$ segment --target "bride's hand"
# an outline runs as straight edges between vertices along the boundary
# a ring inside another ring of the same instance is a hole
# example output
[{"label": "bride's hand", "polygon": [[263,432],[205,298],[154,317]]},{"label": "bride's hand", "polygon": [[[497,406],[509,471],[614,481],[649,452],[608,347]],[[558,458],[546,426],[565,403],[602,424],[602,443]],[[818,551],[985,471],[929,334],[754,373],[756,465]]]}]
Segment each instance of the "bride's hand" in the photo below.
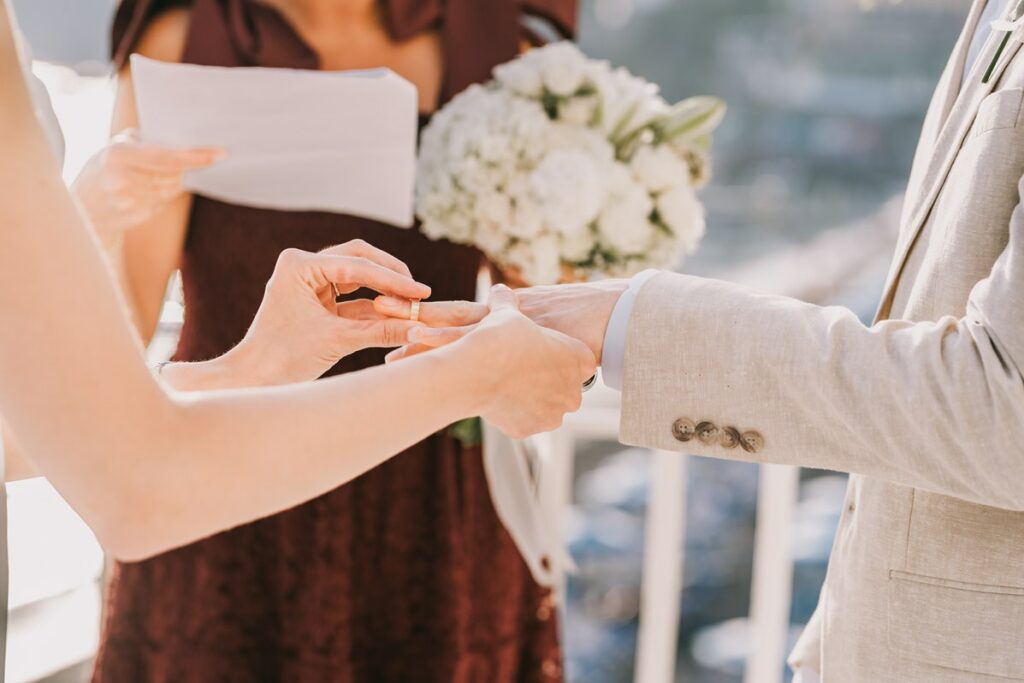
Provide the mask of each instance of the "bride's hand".
[{"label": "bride's hand", "polygon": [[364,287],[386,295],[419,300],[430,295],[430,288],[413,280],[407,266],[396,258],[360,240],[355,240],[318,253],[289,249],[281,254],[267,287],[264,299],[245,338],[225,359],[238,376],[238,385],[283,384],[312,380],[321,376],[342,358],[361,349],[373,347],[394,347],[405,344],[409,331],[419,323],[382,315],[375,310],[371,300],[336,303],[336,294],[347,294]]},{"label": "bride's hand", "polygon": [[[459,315],[466,326],[440,328],[437,334],[429,328],[417,328],[410,333],[411,345],[398,350],[388,357],[391,363],[437,346],[448,346],[451,352],[458,355],[460,371],[475,372],[484,379],[480,415],[513,438],[522,438],[537,433],[550,431],[561,425],[564,415],[577,410],[581,404],[582,385],[596,373],[596,362],[593,354],[585,344],[561,333],[538,326],[520,312],[515,294],[504,285],[493,288],[489,307],[461,302],[421,307],[421,317],[427,312],[427,323],[443,325]],[[387,310],[390,302],[378,300],[378,310]],[[479,322],[473,321],[489,308],[489,313]],[[429,339],[429,345],[418,343]]]},{"label": "bride's hand", "polygon": [[72,194],[100,237],[108,240],[141,225],[158,214],[162,209],[185,193],[182,181],[186,171],[204,168],[224,158],[224,151],[214,148],[175,149],[141,142],[136,131],[128,130],[113,137],[106,146],[89,160],[71,187]]}]

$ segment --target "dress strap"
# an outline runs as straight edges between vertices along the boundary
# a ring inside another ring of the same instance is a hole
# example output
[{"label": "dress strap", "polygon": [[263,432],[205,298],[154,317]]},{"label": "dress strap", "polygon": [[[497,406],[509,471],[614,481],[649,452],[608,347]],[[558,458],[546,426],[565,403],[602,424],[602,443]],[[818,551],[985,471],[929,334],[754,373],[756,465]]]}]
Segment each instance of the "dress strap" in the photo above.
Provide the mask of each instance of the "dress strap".
[{"label": "dress strap", "polygon": [[447,101],[470,85],[489,80],[494,67],[512,59],[519,53],[521,41],[528,35],[521,22],[524,16],[531,15],[549,21],[560,34],[570,39],[575,33],[578,0],[433,0],[382,0],[389,32],[397,40],[405,40],[439,25],[443,34],[446,70],[442,99]]},{"label": "dress strap", "polygon": [[115,70],[119,70],[125,66],[141,35],[153,18],[171,9],[190,6],[191,0],[121,0],[115,12],[111,30],[111,56]]},{"label": "dress strap", "polygon": [[442,98],[446,102],[471,85],[488,81],[494,67],[512,59],[519,53],[522,35],[519,6],[517,0],[449,0],[446,5],[442,26],[445,74]]}]

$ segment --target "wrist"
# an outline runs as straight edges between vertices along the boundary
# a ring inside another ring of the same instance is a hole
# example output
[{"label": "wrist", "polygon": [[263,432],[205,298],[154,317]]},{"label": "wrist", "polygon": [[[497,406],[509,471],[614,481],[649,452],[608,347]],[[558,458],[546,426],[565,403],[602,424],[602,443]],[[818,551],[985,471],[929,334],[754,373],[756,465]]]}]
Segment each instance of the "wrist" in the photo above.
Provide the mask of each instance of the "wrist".
[{"label": "wrist", "polygon": [[252,388],[288,384],[291,380],[285,376],[284,370],[244,340],[223,355],[209,362],[215,369],[227,386],[237,388],[245,387]]},{"label": "wrist", "polygon": [[453,387],[452,395],[456,396],[459,403],[456,407],[459,419],[481,416],[487,413],[494,404],[502,385],[502,373],[500,361],[496,362],[493,354],[488,354],[475,337],[471,335],[448,346],[425,355],[445,364],[442,376],[449,378]]},{"label": "wrist", "polygon": [[164,383],[173,389],[186,392],[191,391],[216,390],[270,386],[274,384],[264,373],[264,367],[254,353],[242,344],[223,355],[208,361],[185,363],[173,363],[163,366],[160,376]]}]

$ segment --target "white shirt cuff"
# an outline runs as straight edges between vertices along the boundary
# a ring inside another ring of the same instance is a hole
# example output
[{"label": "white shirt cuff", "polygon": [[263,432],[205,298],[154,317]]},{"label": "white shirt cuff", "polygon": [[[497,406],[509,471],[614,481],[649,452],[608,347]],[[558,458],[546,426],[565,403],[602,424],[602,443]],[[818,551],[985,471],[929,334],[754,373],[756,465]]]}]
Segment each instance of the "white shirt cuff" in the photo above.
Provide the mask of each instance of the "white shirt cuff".
[{"label": "white shirt cuff", "polygon": [[645,270],[632,278],[628,288],[622,295],[614,308],[606,330],[601,359],[603,381],[608,387],[621,391],[624,379],[624,367],[626,344],[629,322],[637,295],[644,285],[654,276],[661,272],[656,270]]},{"label": "white shirt cuff", "polygon": [[795,669],[794,676],[792,683],[820,683],[820,678],[816,672],[804,667]]}]

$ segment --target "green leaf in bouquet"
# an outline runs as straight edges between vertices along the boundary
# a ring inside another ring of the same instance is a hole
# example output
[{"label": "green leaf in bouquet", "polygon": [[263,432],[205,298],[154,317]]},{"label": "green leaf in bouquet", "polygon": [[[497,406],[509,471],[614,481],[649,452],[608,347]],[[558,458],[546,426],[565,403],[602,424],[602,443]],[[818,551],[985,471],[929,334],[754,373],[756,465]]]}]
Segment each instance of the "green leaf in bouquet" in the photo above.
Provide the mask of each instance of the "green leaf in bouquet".
[{"label": "green leaf in bouquet", "polygon": [[477,417],[462,420],[450,426],[448,432],[451,437],[457,440],[465,447],[472,447],[481,445],[483,441],[483,431],[481,419]]},{"label": "green leaf in bouquet", "polygon": [[624,140],[636,134],[638,130],[630,130],[629,125],[637,114],[641,106],[641,102],[637,100],[624,112],[608,137],[609,141],[619,150]]},{"label": "green leaf in bouquet", "polygon": [[676,104],[668,114],[653,125],[657,142],[666,143],[682,139],[702,144],[709,144],[711,134],[720,124],[726,114],[726,105],[721,99],[707,96],[700,96],[686,99]]},{"label": "green leaf in bouquet", "polygon": [[559,106],[559,98],[555,95],[545,90],[545,91],[541,97],[541,104],[549,118],[553,120],[557,119]]}]

